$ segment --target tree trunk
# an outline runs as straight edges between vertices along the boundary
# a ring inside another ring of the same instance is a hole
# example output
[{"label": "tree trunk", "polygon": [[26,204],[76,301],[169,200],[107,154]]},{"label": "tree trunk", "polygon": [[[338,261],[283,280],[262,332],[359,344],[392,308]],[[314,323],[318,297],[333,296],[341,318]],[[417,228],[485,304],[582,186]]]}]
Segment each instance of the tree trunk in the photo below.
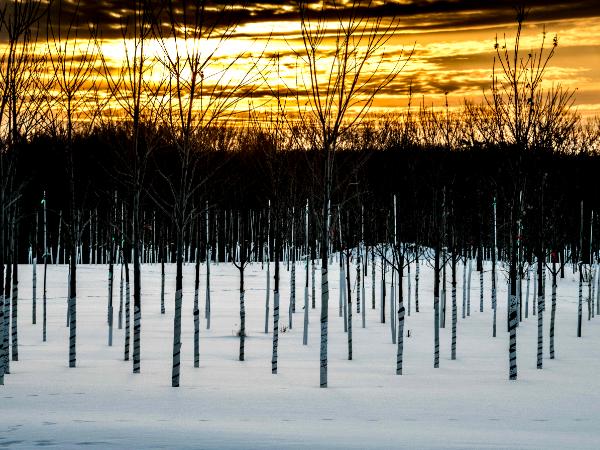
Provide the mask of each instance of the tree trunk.
[{"label": "tree trunk", "polygon": [[397,375],[402,375],[403,365],[404,330],[405,310],[403,298],[403,276],[404,256],[402,253],[398,260],[398,310],[397,314],[398,320],[398,338],[397,349],[396,372]]},{"label": "tree trunk", "polygon": [[130,285],[129,268],[127,256],[127,252],[124,252],[125,276],[125,328],[124,351],[124,361],[129,361],[130,357]]},{"label": "tree trunk", "polygon": [[326,175],[323,201],[321,235],[321,302],[320,325],[320,388],[326,388],[328,384],[328,357],[327,353],[328,341],[328,304],[329,298],[328,275],[328,248],[329,242],[328,238],[329,230],[329,225],[328,221],[329,215],[329,205],[331,184],[329,170],[330,172],[329,149],[325,154],[326,161],[325,168]]},{"label": "tree trunk", "polygon": [[440,255],[439,244],[435,247],[434,276],[434,368],[439,368],[439,321],[440,317],[439,310],[439,302],[440,288],[439,284],[440,268]]},{"label": "tree trunk", "polygon": [[37,243],[38,235],[38,212],[36,207],[35,218],[35,235],[33,241],[33,249],[32,272],[32,324],[36,325],[37,319],[37,269],[38,241]]},{"label": "tree trunk", "polygon": [[134,311],[133,368],[133,373],[140,373],[141,359],[141,273],[140,260],[139,237],[139,218],[140,188],[136,186],[134,195],[133,216],[133,252],[134,292],[133,296],[134,300]]},{"label": "tree trunk", "polygon": [[544,277],[543,272],[544,267],[543,266],[544,256],[543,251],[541,248],[538,257],[538,262],[539,266],[538,269],[539,273],[538,282],[539,283],[538,290],[538,337],[537,341],[538,345],[537,350],[537,368],[542,370],[543,364],[543,314],[545,307],[545,294],[544,290],[542,286],[542,281]]},{"label": "tree trunk", "polygon": [[578,310],[577,333],[577,337],[582,337],[582,307],[583,285],[583,266],[581,263],[579,266],[579,274],[578,297]]},{"label": "tree trunk", "polygon": [[396,269],[392,265],[391,272],[390,299],[389,303],[390,323],[390,328],[392,341],[392,345],[397,343],[396,334],[396,286],[395,282],[396,274]]},{"label": "tree trunk", "polygon": [[[113,310],[113,277],[114,271],[113,256],[113,252],[111,247],[109,257],[109,264],[108,287],[108,325],[109,329],[108,340],[108,345],[112,347],[113,335],[113,321],[114,317]],[[112,242],[111,245],[112,248]]]},{"label": "tree trunk", "polygon": [[[517,247],[515,242],[517,238],[516,217],[513,217],[511,227],[511,238],[512,242],[509,279],[510,280],[508,318],[509,340],[509,379],[513,381],[517,379],[516,330],[518,321],[517,312],[517,293],[516,289],[517,279]],[[513,214],[516,215],[516,208],[513,208]]]},{"label": "tree trunk", "polygon": [[[347,334],[348,356],[348,360],[352,360],[352,314],[353,314],[351,301],[352,297],[351,292],[351,282],[350,277],[351,277],[349,268],[350,266],[350,250],[346,248],[345,253],[346,266],[348,269],[346,276],[346,283],[348,295],[347,296]],[[340,253],[340,257],[342,256]]]},{"label": "tree trunk", "polygon": [[13,218],[13,255],[14,260],[13,267],[12,300],[11,335],[12,340],[11,345],[12,355],[12,361],[18,361],[18,246],[18,232],[15,223],[15,219]]},{"label": "tree trunk", "polygon": [[211,306],[210,283],[210,265],[211,253],[209,241],[210,241],[209,215],[208,202],[206,202],[206,266],[206,278],[205,301],[205,309],[206,327],[209,331],[211,324]]},{"label": "tree trunk", "polygon": [[549,338],[550,342],[549,347],[550,359],[555,359],[555,347],[554,343],[555,327],[555,323],[557,292],[557,275],[556,262],[553,262],[552,277],[552,293],[551,302],[552,300],[550,325]]},{"label": "tree trunk", "polygon": [[[13,256],[9,246],[7,262],[6,279],[4,289],[4,325],[3,348],[5,367],[5,373],[10,374],[10,327],[11,303],[12,265],[14,265]],[[8,240],[10,243],[10,234]]]},{"label": "tree trunk", "polygon": [[193,316],[194,328],[194,367],[197,368],[199,367],[199,337],[200,325],[199,318],[200,320],[199,307],[199,291],[200,269],[200,252],[199,245],[196,246],[195,265],[194,296]]},{"label": "tree trunk", "polygon": [[462,319],[466,319],[466,305],[467,283],[467,261],[465,260],[463,264],[463,281],[462,286],[463,284],[462,295]]},{"label": "tree trunk", "polygon": [[164,244],[165,246],[164,242],[161,249],[161,281],[160,302],[161,314],[165,314],[165,251]]},{"label": "tree trunk", "polygon": [[177,234],[176,279],[175,306],[173,344],[172,379],[172,387],[178,387],[180,384],[180,362],[181,340],[181,320],[182,298],[182,287],[183,277],[182,272],[184,255],[183,254],[183,231],[178,225]]},{"label": "tree trunk", "polygon": [[[3,292],[0,295],[0,340],[3,340],[5,323],[5,307],[4,309],[5,299]],[[4,349],[3,345],[0,345],[0,385],[4,385],[5,365]],[[0,280],[4,280],[4,273],[5,275],[4,267],[3,248],[0,248]],[[0,226],[2,230],[0,230],[0,241],[4,241],[3,231],[3,224],[4,223],[0,222]],[[0,243],[0,247],[3,247],[3,243]],[[2,220],[0,217],[0,221]]]},{"label": "tree trunk", "polygon": [[526,278],[527,276],[526,285],[526,289],[525,308],[525,318],[528,318],[529,304],[530,281],[530,265],[528,264],[526,272]]},{"label": "tree trunk", "polygon": [[418,253],[419,255],[419,250],[418,245],[416,249],[415,262],[415,310],[418,314],[419,310],[419,277],[420,267],[419,258]]},{"label": "tree trunk", "polygon": [[[43,202],[43,216],[44,238],[44,252],[43,259],[44,263],[43,286],[43,342],[47,342],[47,266],[48,262],[47,229],[47,217],[46,196],[44,191]],[[61,218],[59,218],[59,227],[60,229]],[[59,238],[60,236],[60,230],[59,232]]]},{"label": "tree trunk", "polygon": [[278,346],[279,324],[279,246],[280,244],[278,235],[276,233],[275,240],[275,247],[274,255],[275,259],[274,276],[274,291],[273,306],[274,310],[273,315],[273,330],[272,353],[272,374],[277,374],[278,366]]},{"label": "tree trunk", "polygon": [[119,300],[118,323],[118,328],[120,331],[123,327],[123,309],[124,303],[123,305],[124,295],[124,281],[123,270],[122,255],[122,251],[119,253],[121,260],[119,291]]},{"label": "tree trunk", "polygon": [[457,331],[457,309],[456,286],[457,285],[456,278],[456,267],[457,263],[456,250],[454,247],[452,250],[452,263],[451,272],[452,281],[451,279],[452,310],[452,326],[451,349],[451,359],[454,360],[456,359]]},{"label": "tree trunk", "polygon": [[[376,276],[375,253],[375,249],[373,246],[371,254],[371,279],[372,287],[371,291],[372,309],[376,309]],[[418,311],[418,307],[417,305],[417,309]]]},{"label": "tree trunk", "polygon": [[245,361],[245,338],[246,334],[245,327],[245,303],[244,298],[245,294],[244,285],[244,276],[245,254],[240,259],[240,292],[239,290],[240,297],[240,326],[239,335],[240,339],[239,354],[239,361]]},{"label": "tree trunk", "polygon": [[471,291],[472,269],[472,260],[473,259],[469,258],[468,263],[467,287],[467,314],[468,318],[470,316],[471,308],[471,301],[470,303],[471,295]]},{"label": "tree trunk", "polygon": [[305,210],[305,265],[305,278],[304,301],[303,345],[307,345],[308,341],[308,334],[309,312],[309,262],[310,258],[309,239],[309,208],[308,201],[307,199]]}]

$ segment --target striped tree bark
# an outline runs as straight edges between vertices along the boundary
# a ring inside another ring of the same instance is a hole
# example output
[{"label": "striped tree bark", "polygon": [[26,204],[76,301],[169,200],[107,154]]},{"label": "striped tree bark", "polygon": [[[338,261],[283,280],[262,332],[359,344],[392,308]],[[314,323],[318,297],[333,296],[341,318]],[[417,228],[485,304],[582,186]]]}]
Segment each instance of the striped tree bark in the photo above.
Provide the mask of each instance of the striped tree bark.
[{"label": "striped tree bark", "polygon": [[306,282],[304,292],[304,312],[303,335],[303,345],[307,345],[308,341],[308,335],[309,313],[309,279],[308,281],[309,273],[308,275],[309,267],[308,257],[307,255],[306,268]]},{"label": "striped tree bark", "polygon": [[206,267],[205,300],[205,307],[206,329],[210,331],[211,323],[211,299],[210,276],[210,269],[211,265],[210,263],[211,255],[212,257],[210,248],[207,249],[206,263]]},{"label": "striped tree bark", "polygon": [[274,255],[275,259],[274,278],[273,319],[273,330],[272,353],[272,374],[277,374],[278,366],[278,349],[279,327],[279,244],[280,246],[279,239],[276,234],[275,250]]},{"label": "striped tree bark", "polygon": [[343,250],[340,250],[339,255],[340,261],[342,261],[342,269],[340,272],[340,295],[343,307],[344,332],[347,333],[348,313],[348,296],[353,295],[348,290],[346,283],[346,280],[350,273],[350,268],[346,267],[346,263],[344,255]]},{"label": "striped tree bark", "polygon": [[314,309],[316,308],[316,270],[315,263],[314,259],[311,259],[311,308]]},{"label": "striped tree bark", "polygon": [[585,267],[585,274],[584,281],[587,286],[587,297],[586,295],[587,300],[588,318],[588,322],[593,316],[593,310],[591,298],[592,266],[587,264],[583,267]]},{"label": "striped tree bark", "polygon": [[[366,304],[365,293],[366,273],[367,269],[365,265],[363,273],[363,279],[361,292],[361,296],[362,308],[360,311],[362,323],[362,327],[365,328],[367,327]],[[367,255],[365,255],[365,262],[366,264],[366,259]]]},{"label": "striped tree bark", "polygon": [[556,262],[553,262],[552,279],[552,288],[551,299],[552,303],[551,308],[551,315],[549,335],[549,349],[550,359],[555,359],[555,344],[554,340],[555,330],[555,324],[557,293],[557,277]]},{"label": "striped tree bark", "polygon": [[352,343],[352,314],[353,314],[351,301],[352,297],[351,288],[351,277],[349,267],[350,269],[350,249],[346,249],[345,252],[346,266],[348,269],[346,276],[346,283],[348,295],[347,296],[347,336],[348,356],[348,360],[352,360],[353,357],[352,352],[353,348]]},{"label": "striped tree bark", "polygon": [[435,251],[434,262],[434,368],[439,368],[439,299],[439,294],[440,288],[439,283],[440,261],[440,256],[439,245],[436,245]]},{"label": "striped tree bark", "polygon": [[497,337],[497,295],[496,282],[495,267],[492,271],[492,304],[493,316],[492,333],[492,337]]},{"label": "striped tree bark", "polygon": [[410,260],[407,265],[407,315],[410,316],[411,314],[411,297],[412,291],[411,293],[412,288],[411,283],[411,267]]},{"label": "striped tree bark", "polygon": [[397,340],[396,331],[397,331],[396,324],[396,290],[395,278],[396,274],[396,270],[392,264],[391,269],[392,275],[391,273],[390,297],[389,305],[390,321],[390,328],[391,334],[392,344],[396,344]]},{"label": "striped tree bark", "polygon": [[[240,311],[239,348],[239,361],[245,361],[245,356],[246,321],[245,302],[245,270],[246,266],[250,261],[253,253],[251,245],[251,222],[249,219],[249,213],[240,214],[238,211],[237,229],[238,251],[238,262],[233,262],[238,269],[240,277],[239,286]],[[290,313],[291,311],[291,301],[290,303]]]},{"label": "striped tree bark", "polygon": [[[124,288],[123,269],[123,265],[121,260],[120,280],[119,287],[119,300],[118,323],[118,329],[122,329],[123,327],[123,309],[124,303],[123,305],[124,297]],[[122,260],[122,255],[121,258]]]},{"label": "striped tree bark", "polygon": [[530,282],[530,265],[528,265],[526,271],[526,278],[527,276],[526,285],[525,308],[525,318],[528,318],[529,308],[529,302]]},{"label": "striped tree bark", "polygon": [[[43,200],[43,220],[44,236],[43,259],[44,263],[43,282],[43,321],[42,332],[43,342],[47,342],[47,268],[48,260],[47,233],[47,215],[46,196],[44,191]],[[59,221],[59,240],[61,235],[60,230],[60,226],[62,222],[62,213],[61,211]]]},{"label": "striped tree bark", "polygon": [[172,387],[179,387],[180,383],[180,363],[181,341],[181,323],[182,297],[182,289],[183,277],[182,273],[184,256],[183,253],[184,249],[182,239],[182,231],[178,229],[177,244],[176,267],[175,309],[174,322],[172,368]]},{"label": "striped tree bark", "polygon": [[492,336],[496,338],[497,332],[497,294],[496,283],[497,245],[497,221],[496,223],[497,211],[496,199],[494,196],[493,201],[493,228],[492,257],[491,285],[491,296],[493,313],[493,317]]},{"label": "striped tree bark", "polygon": [[419,255],[419,249],[417,245],[415,256],[415,306],[415,310],[418,314],[419,310],[419,274],[420,270]]},{"label": "striped tree bark", "polygon": [[467,270],[467,263],[465,259],[463,266],[463,276],[462,303],[462,319],[466,319],[466,307],[467,281],[466,283],[467,277],[466,278]]},{"label": "striped tree bark", "polygon": [[537,368],[541,369],[543,365],[544,347],[544,310],[545,308],[544,303],[545,299],[544,290],[541,286],[543,276],[542,274],[544,269],[543,264],[544,258],[541,254],[538,258],[538,270],[540,275],[538,279],[539,279],[540,286],[538,286],[538,296],[537,300],[538,304],[538,341],[537,364]]},{"label": "striped tree bark", "polygon": [[10,327],[11,303],[12,267],[15,263],[12,259],[14,256],[9,249],[9,256],[7,265],[5,285],[4,288],[4,325],[3,348],[5,367],[5,373],[10,374]]},{"label": "striped tree bark", "polygon": [[456,359],[457,331],[457,309],[456,286],[457,285],[456,278],[456,264],[457,260],[456,253],[456,249],[452,249],[452,269],[451,267],[452,275],[451,285],[452,305],[452,325],[451,348],[451,359],[454,360]]},{"label": "striped tree bark", "polygon": [[373,246],[371,253],[371,290],[372,310],[376,309],[376,276],[375,253],[375,249]]},{"label": "striped tree bark", "polygon": [[33,258],[32,265],[32,324],[36,325],[37,319],[37,298],[36,300],[37,294],[37,255]]},{"label": "striped tree bark", "polygon": [[77,300],[76,289],[77,285],[76,280],[77,280],[76,263],[73,250],[71,253],[70,265],[69,292],[69,368],[75,368],[76,366],[76,312],[76,298]]},{"label": "striped tree bark", "polygon": [[163,243],[161,250],[161,281],[160,302],[161,314],[165,314],[165,254],[164,245]]},{"label": "striped tree bark", "polygon": [[[538,271],[534,270],[533,273],[533,286],[532,307],[532,315],[535,316],[536,314],[537,291],[538,283]],[[539,260],[538,263],[539,265]]]},{"label": "striped tree bark", "polygon": [[[4,306],[5,299],[3,293],[0,293],[0,339],[3,340],[5,323],[4,318],[5,311]],[[5,360],[4,349],[3,345],[0,345],[0,385],[4,385],[5,365]],[[4,266],[3,261],[0,261],[0,280],[4,279]],[[0,236],[0,240],[2,240],[2,236]]]},{"label": "striped tree bark", "polygon": [[441,269],[442,277],[441,281],[440,300],[440,328],[445,329],[446,327],[446,286],[447,282],[446,273],[446,269],[447,255],[445,247],[442,248],[441,261]]},{"label": "striped tree bark", "polygon": [[69,268],[68,272],[67,289],[67,297],[66,295],[67,301],[66,318],[66,322],[65,326],[68,327],[70,326],[70,311],[71,313],[70,304],[70,288],[71,270],[70,259],[71,255],[70,252],[68,258],[65,258],[66,261],[68,261]]},{"label": "striped tree bark", "polygon": [[[14,236],[13,237],[14,247],[13,252],[15,260],[13,267],[12,301],[11,315],[11,339],[12,361],[18,361],[18,289],[18,261],[17,236],[13,231]],[[13,221],[13,229],[15,229],[14,224],[14,218]]]},{"label": "striped tree bark", "polygon": [[113,337],[113,321],[114,317],[113,310],[113,274],[114,270],[113,259],[113,252],[111,248],[109,259],[109,264],[108,287],[108,341],[108,345],[112,347]]},{"label": "striped tree bark", "polygon": [[480,283],[480,312],[483,312],[484,294],[484,276],[483,271],[482,269],[479,273]]},{"label": "striped tree bark", "polygon": [[245,342],[246,332],[245,323],[246,319],[245,314],[245,307],[244,274],[244,267],[242,262],[240,273],[240,289],[239,293],[240,297],[240,326],[239,335],[240,339],[239,344],[239,361],[245,361]]},{"label": "striped tree bark", "polygon": [[509,277],[510,287],[509,291],[508,312],[509,347],[509,380],[517,380],[517,326],[518,322],[517,307],[517,250],[516,239],[518,239],[517,232],[517,220],[513,218],[511,226],[511,256],[509,270]]},{"label": "striped tree bark", "polygon": [[195,264],[194,296],[193,316],[194,328],[194,367],[197,368],[199,367],[199,338],[200,324],[199,301],[199,291],[200,269],[200,262],[199,239],[196,247]]},{"label": "striped tree bark", "polygon": [[128,253],[124,252],[125,276],[125,328],[124,351],[124,361],[129,361],[130,357],[130,286],[129,267],[127,259],[127,254]]},{"label": "striped tree bark", "polygon": [[[290,304],[291,312],[294,313],[296,312],[296,258],[295,256],[296,250],[294,245],[292,245],[290,250],[291,250],[292,259],[291,264],[290,288]],[[290,320],[290,329],[292,328],[291,325],[292,322]]]},{"label": "striped tree bark", "polygon": [[140,255],[140,228],[139,219],[140,199],[141,187],[137,183],[134,190],[133,213],[133,292],[134,314],[133,347],[133,373],[140,373],[141,369],[141,278]]},{"label": "striped tree bark", "polygon": [[402,375],[403,367],[403,356],[404,336],[404,332],[405,310],[403,296],[403,277],[404,255],[401,253],[398,260],[398,308],[397,316],[398,320],[398,333],[396,367],[396,375]]},{"label": "striped tree bark", "polygon": [[293,245],[290,249],[292,256],[291,266],[290,285],[290,290],[289,313],[289,329],[292,330],[293,328],[293,313],[295,313],[296,284],[296,264],[294,255],[295,251]]},{"label": "striped tree bark", "polygon": [[305,208],[305,278],[304,301],[303,345],[307,345],[308,341],[308,334],[309,312],[309,263],[310,259],[309,238],[309,205],[307,200]]},{"label": "striped tree bark", "polygon": [[512,290],[513,288],[511,283],[511,292],[509,306],[510,313],[509,314],[509,380],[517,380],[517,371],[516,348],[516,333],[517,315],[516,294],[513,294]]},{"label": "striped tree bark", "polygon": [[580,262],[579,267],[579,274],[578,297],[578,310],[577,333],[577,337],[582,337],[582,307],[583,285],[583,266]]},{"label": "striped tree bark", "polygon": [[386,271],[387,265],[385,261],[385,257],[381,257],[381,293],[380,298],[381,296],[380,305],[380,320],[382,324],[385,324],[385,316],[386,294]]},{"label": "striped tree bark", "polygon": [[266,259],[267,259],[266,263],[267,267],[266,276],[266,288],[265,309],[265,314],[264,331],[266,335],[269,329],[270,301],[270,271],[269,250],[267,245],[266,255],[267,255]]},{"label": "striped tree bark", "polygon": [[[594,265],[593,262],[591,262],[590,267],[590,279],[589,286],[590,290],[589,295],[591,306],[592,319],[595,315],[595,289],[596,281],[598,274]],[[592,261],[592,257],[589,258]]]},{"label": "striped tree bark", "polygon": [[360,275],[361,269],[361,264],[360,243],[357,252],[356,277],[356,292],[357,296],[356,307],[356,314],[360,314],[361,310],[360,306],[361,282],[361,273]]},{"label": "striped tree bark", "polygon": [[33,253],[32,266],[32,324],[35,325],[37,321],[37,266],[38,244],[38,237],[39,215],[36,207],[35,214],[35,224],[33,242],[32,249]]},{"label": "striped tree bark", "polygon": [[347,332],[347,306],[346,289],[345,285],[346,281],[346,271],[344,259],[340,250],[339,263],[339,301],[340,305],[339,312],[339,316],[344,318],[344,332]]},{"label": "striped tree bark", "polygon": [[470,316],[471,306],[471,291],[472,269],[472,260],[473,259],[469,258],[468,263],[467,287],[467,314],[468,318]]},{"label": "striped tree bark", "polygon": [[268,203],[267,220],[266,241],[264,245],[264,250],[265,258],[267,266],[266,279],[265,311],[264,331],[267,335],[269,327],[270,303],[270,238],[271,218],[270,199]]},{"label": "striped tree bark", "polygon": [[596,290],[596,314],[600,316],[600,264],[597,264],[597,274],[596,279],[597,277]]},{"label": "striped tree bark", "polygon": [[[326,388],[328,384],[328,367],[327,362],[328,357],[327,353],[328,341],[328,305],[329,297],[328,274],[328,240],[327,236],[328,228],[324,223],[322,231],[323,235],[321,238],[321,300],[320,327],[320,374],[319,376],[321,388]],[[327,217],[328,207],[326,201],[325,204],[323,218]]]}]

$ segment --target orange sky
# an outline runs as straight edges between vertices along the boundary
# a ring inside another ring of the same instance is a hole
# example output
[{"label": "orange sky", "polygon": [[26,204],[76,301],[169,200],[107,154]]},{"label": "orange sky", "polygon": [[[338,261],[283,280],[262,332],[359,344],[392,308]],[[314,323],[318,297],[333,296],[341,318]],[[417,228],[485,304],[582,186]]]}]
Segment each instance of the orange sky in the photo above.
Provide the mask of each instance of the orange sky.
[{"label": "orange sky", "polygon": [[[481,102],[483,92],[490,89],[495,37],[506,36],[511,44],[515,31],[513,2],[441,1],[404,1],[391,2],[374,1],[364,14],[389,16],[395,14],[399,21],[398,31],[385,48],[388,65],[403,52],[414,50],[412,57],[400,75],[377,97],[372,112],[385,112],[405,108],[408,102],[408,87],[412,85],[413,105],[421,102],[438,107],[444,106],[446,92],[451,106],[461,105],[465,100]],[[600,8],[595,1],[547,2],[533,1],[523,33],[522,50],[535,51],[539,48],[544,25],[548,34],[547,47],[551,45],[553,35],[558,34],[559,44],[555,56],[548,67],[545,79],[546,86],[561,84],[565,88],[576,89],[576,108],[584,116],[600,115]],[[231,85],[240,78],[258,55],[264,55],[259,65],[263,75],[253,76],[254,82],[259,84],[253,102],[265,108],[272,107],[273,101],[269,93],[273,89],[294,89],[298,82],[297,60],[292,52],[300,46],[298,14],[293,2],[262,1],[248,3],[244,9],[235,8],[237,27],[231,38],[221,44],[214,56],[214,62],[205,69],[207,84],[234,55],[243,54],[222,81]],[[100,1],[82,1],[77,12],[78,23],[97,22],[102,32],[102,51],[112,69],[117,71],[124,58],[124,42],[119,36],[119,26],[129,15],[127,8],[119,7],[133,2]],[[164,49],[154,41],[147,48],[148,54],[164,58]],[[60,14],[63,25],[70,12],[71,3],[65,2]],[[244,99],[236,108],[246,109],[249,101]],[[276,54],[280,56],[278,69],[271,57]],[[58,24],[58,14],[55,10],[51,20]],[[48,52],[42,43],[39,51]],[[385,63],[378,71],[386,72]],[[160,69],[153,75],[160,77]],[[204,41],[201,45],[213,45]]]}]

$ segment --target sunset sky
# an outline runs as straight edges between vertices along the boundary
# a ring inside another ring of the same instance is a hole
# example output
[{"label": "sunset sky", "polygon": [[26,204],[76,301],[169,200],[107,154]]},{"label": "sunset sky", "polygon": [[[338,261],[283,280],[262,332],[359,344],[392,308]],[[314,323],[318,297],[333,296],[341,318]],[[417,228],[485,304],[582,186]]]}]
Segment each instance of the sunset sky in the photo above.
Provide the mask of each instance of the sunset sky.
[{"label": "sunset sky", "polygon": [[[406,107],[408,87],[411,83],[415,103],[424,102],[430,105],[443,106],[445,92],[451,105],[459,105],[465,100],[481,101],[483,91],[490,89],[495,37],[501,40],[505,34],[511,46],[515,31],[515,1],[502,1],[402,0],[393,2],[376,1],[362,13],[372,16],[395,17],[400,21],[398,31],[386,47],[386,60],[391,61],[414,48],[414,53],[402,73],[377,99],[373,110],[380,111]],[[559,45],[547,71],[546,86],[559,83],[576,91],[576,104],[579,112],[585,116],[600,114],[600,3],[596,0],[572,1],[536,1],[525,2],[529,12],[523,33],[522,48],[526,51],[539,49],[544,25],[547,32],[547,48],[551,47],[553,35],[557,34]],[[296,65],[293,49],[300,45],[299,16],[294,1],[264,1],[240,3],[233,13],[238,26],[231,39],[222,45],[217,54],[224,62],[228,57],[246,52],[229,77],[232,81],[250,64],[250,56],[280,54],[280,75],[288,88],[295,83]],[[120,25],[130,13],[124,5],[132,3],[120,0],[82,1],[79,7],[78,20],[80,24],[98,23],[103,41],[102,50],[111,66],[118,67],[123,59],[123,41],[120,35]],[[281,86],[272,65],[267,81],[270,87]],[[267,100],[269,88],[261,86],[256,96]],[[70,4],[66,2],[61,16],[67,17]],[[156,44],[150,51],[162,52]],[[57,21],[56,10],[51,20]]]}]

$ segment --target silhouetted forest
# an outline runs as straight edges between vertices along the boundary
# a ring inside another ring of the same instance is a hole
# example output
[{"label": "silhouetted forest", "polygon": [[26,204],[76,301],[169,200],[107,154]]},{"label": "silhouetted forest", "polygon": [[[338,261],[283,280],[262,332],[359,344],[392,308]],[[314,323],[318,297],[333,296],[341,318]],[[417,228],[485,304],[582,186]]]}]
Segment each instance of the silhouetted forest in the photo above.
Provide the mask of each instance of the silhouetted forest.
[{"label": "silhouetted forest", "polygon": [[[378,149],[348,149],[337,153],[334,165],[334,189],[332,193],[332,209],[348,211],[355,228],[346,245],[351,245],[359,238],[360,212],[364,207],[365,241],[373,245],[385,239],[390,219],[392,196],[396,193],[403,239],[431,246],[433,237],[432,220],[443,189],[456,217],[456,232],[463,247],[471,247],[480,239],[485,247],[491,246],[492,199],[496,196],[498,208],[498,247],[500,252],[508,247],[509,231],[508,227],[515,190],[523,192],[524,206],[523,240],[525,244],[536,242],[538,231],[537,223],[543,206],[548,235],[557,248],[578,247],[580,235],[580,203],[584,202],[587,229],[590,210],[600,211],[597,176],[600,172],[600,160],[596,155],[584,153],[560,154],[547,150],[523,152],[511,147],[490,146],[485,148],[450,149],[439,146],[433,147],[396,145]],[[269,200],[300,211],[308,199],[313,208],[321,189],[321,153],[309,150],[276,150],[268,143],[247,145],[258,140],[239,137],[242,142],[237,142],[232,150],[206,150],[199,155],[196,181],[203,184],[194,200],[198,206],[208,203],[210,211],[250,210],[265,211]],[[97,212],[102,227],[106,227],[116,191],[119,204],[129,205],[128,185],[121,178],[125,136],[116,128],[100,130],[75,140],[76,190],[83,195],[83,224],[90,211]],[[40,209],[40,201],[45,190],[49,209],[48,219],[51,241],[56,241],[59,212],[68,210],[69,186],[64,171],[66,154],[62,140],[46,136],[38,136],[18,150],[18,183],[24,186],[20,207],[27,217]],[[175,169],[172,156],[174,150],[166,143],[156,149],[147,170],[144,200],[145,228],[151,228],[154,213],[161,228],[169,230],[172,219],[155,206],[150,194],[167,197],[164,174]],[[24,220],[20,236],[20,259],[25,261],[35,224],[34,220]],[[544,203],[539,202],[543,184]],[[82,234],[84,243],[88,235],[84,230]]]}]

